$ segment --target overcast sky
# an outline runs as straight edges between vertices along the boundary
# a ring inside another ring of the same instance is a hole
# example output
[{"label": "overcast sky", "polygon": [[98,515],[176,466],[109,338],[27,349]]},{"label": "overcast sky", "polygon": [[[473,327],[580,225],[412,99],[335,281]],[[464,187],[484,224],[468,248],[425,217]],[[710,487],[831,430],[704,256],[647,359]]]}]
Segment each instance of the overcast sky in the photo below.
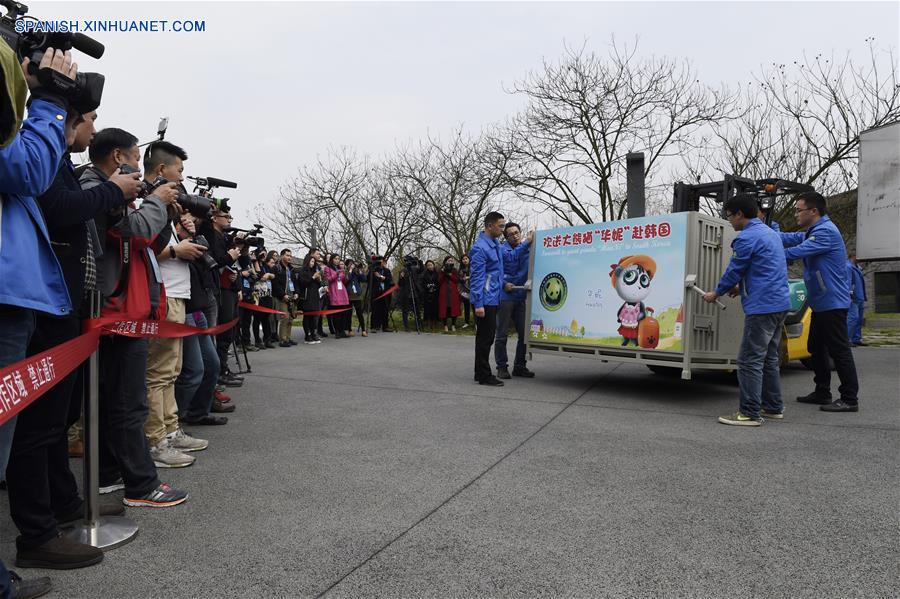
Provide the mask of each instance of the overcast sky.
[{"label": "overcast sky", "polygon": [[348,145],[378,157],[399,143],[431,133],[442,135],[461,122],[474,132],[517,111],[522,100],[503,91],[528,71],[562,55],[565,43],[605,51],[611,37],[630,42],[639,37],[639,54],[690,58],[702,80],[712,83],[745,81],[764,64],[792,61],[804,53],[866,56],[865,38],[874,36],[879,46],[898,49],[898,2],[749,2],[409,3],[125,2],[31,2],[29,14],[42,19],[176,19],[205,21],[205,33],[105,33],[93,35],[107,47],[100,61],[78,56],[83,70],[97,70],[108,76],[97,127],[116,126],[129,130],[145,142],[154,136],[159,116],[171,118],[166,138],[188,150],[187,174],[237,180],[239,189],[229,191],[238,227],[250,223],[255,205],[271,203],[283,181],[330,146]]}]

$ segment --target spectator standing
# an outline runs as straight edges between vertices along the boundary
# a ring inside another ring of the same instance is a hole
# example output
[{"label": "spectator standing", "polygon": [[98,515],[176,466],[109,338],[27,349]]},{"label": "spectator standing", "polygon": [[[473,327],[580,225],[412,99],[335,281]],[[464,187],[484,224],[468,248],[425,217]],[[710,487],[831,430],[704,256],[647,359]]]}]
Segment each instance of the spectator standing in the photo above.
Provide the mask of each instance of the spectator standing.
[{"label": "spectator standing", "polygon": [[363,306],[363,285],[366,279],[366,275],[363,271],[361,265],[351,260],[347,260],[346,266],[348,273],[348,298],[353,309],[357,317],[358,325],[357,330],[361,331],[363,337],[368,336],[367,327]]},{"label": "spectator standing", "polygon": [[434,331],[437,326],[437,322],[439,318],[439,291],[440,285],[435,263],[431,260],[425,261],[425,267],[422,277],[422,281],[423,295],[422,299],[423,307],[423,318],[426,328],[430,331]]},{"label": "spectator standing", "polygon": [[460,315],[460,309],[459,274],[455,267],[455,259],[451,256],[446,256],[443,262],[442,268],[438,275],[439,288],[438,309],[439,317],[444,320],[444,332],[456,332],[456,320]]},{"label": "spectator standing", "polygon": [[279,263],[273,268],[272,291],[275,309],[281,312],[278,316],[278,338],[280,347],[289,347],[296,344],[291,338],[291,329],[295,303],[299,297],[298,291],[295,287],[295,274],[292,267],[292,251],[286,248],[281,250]]},{"label": "spectator standing", "polygon": [[328,259],[328,265],[323,269],[328,288],[328,294],[331,304],[331,309],[347,309],[346,311],[331,315],[331,322],[330,327],[336,338],[345,338],[354,336],[351,323],[352,315],[347,288],[347,278],[345,270],[345,265],[337,254],[331,254]]},{"label": "spectator standing", "polygon": [[390,304],[390,294],[384,295],[393,285],[393,277],[391,271],[385,266],[386,260],[380,256],[375,256],[371,259],[373,264],[369,272],[369,290],[371,306],[372,329],[375,333],[380,329],[384,332],[391,332],[388,321],[388,315]]},{"label": "spectator standing", "polygon": [[462,307],[464,314],[464,323],[461,328],[466,329],[470,324],[470,313],[471,309],[470,294],[470,265],[471,261],[468,255],[463,255],[460,260],[459,275],[459,288]]},{"label": "spectator standing", "polygon": [[317,334],[319,315],[309,314],[311,312],[317,312],[321,310],[321,293],[323,278],[318,268],[316,254],[310,253],[305,256],[302,265],[298,270],[296,276],[300,299],[300,304],[303,314],[304,340],[306,344],[321,344],[321,337]]}]

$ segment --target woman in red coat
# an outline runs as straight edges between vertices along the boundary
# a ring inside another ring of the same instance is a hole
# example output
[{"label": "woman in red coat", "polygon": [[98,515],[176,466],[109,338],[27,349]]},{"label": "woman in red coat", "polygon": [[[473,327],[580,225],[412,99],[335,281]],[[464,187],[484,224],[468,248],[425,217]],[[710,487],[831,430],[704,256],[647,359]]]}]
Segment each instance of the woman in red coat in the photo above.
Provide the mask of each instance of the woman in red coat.
[{"label": "woman in red coat", "polygon": [[438,276],[439,284],[438,313],[440,318],[445,320],[444,332],[456,331],[455,323],[456,318],[460,316],[461,311],[459,290],[458,286],[459,278],[454,258],[448,255],[444,260],[442,269]]}]

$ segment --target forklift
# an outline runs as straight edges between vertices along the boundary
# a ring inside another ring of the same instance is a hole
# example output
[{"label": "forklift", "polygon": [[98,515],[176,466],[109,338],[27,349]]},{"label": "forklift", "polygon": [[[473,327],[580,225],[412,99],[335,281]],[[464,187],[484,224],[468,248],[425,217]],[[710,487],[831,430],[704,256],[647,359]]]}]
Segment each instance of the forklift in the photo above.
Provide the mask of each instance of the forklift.
[{"label": "forklift", "polygon": [[[707,183],[688,184],[681,182],[675,183],[672,212],[699,211],[701,198],[712,199],[720,205],[719,216],[724,217],[724,201],[741,193],[748,193],[756,195],[762,218],[768,226],[772,226],[772,213],[778,196],[791,195],[814,190],[812,186],[787,180],[775,179],[765,179],[755,180],[726,174],[723,180]],[[785,320],[781,346],[781,366],[785,367],[790,361],[799,360],[807,369],[812,369],[811,356],[807,349],[807,341],[811,318],[811,310],[808,303],[805,283],[803,279],[789,279],[791,308]]]}]

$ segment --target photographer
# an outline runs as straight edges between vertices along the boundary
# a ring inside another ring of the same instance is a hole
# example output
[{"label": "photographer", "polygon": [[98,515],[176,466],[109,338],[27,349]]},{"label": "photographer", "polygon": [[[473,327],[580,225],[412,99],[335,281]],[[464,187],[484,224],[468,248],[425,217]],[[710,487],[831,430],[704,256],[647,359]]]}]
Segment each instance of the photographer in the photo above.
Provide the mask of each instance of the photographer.
[{"label": "photographer", "polygon": [[[0,41],[0,368],[24,359],[35,324],[35,314],[41,312],[65,317],[72,311],[62,271],[52,249],[43,218],[34,198],[45,191],[53,180],[66,147],[65,118],[68,107],[66,99],[51,89],[43,88],[36,78],[23,76],[29,60],[20,65],[15,54],[5,41]],[[45,577],[26,581],[9,573],[0,560],[0,596],[38,596],[51,590],[50,579]],[[41,70],[52,70],[71,81],[78,72],[69,53],[47,48],[39,66]],[[13,417],[0,428],[0,469],[5,470],[16,424]],[[32,99],[27,119],[23,120],[26,89],[31,89]],[[22,286],[21,279],[23,271],[33,277],[31,284]]]},{"label": "photographer", "polygon": [[292,266],[292,251],[286,248],[281,250],[280,261],[273,269],[272,290],[275,308],[283,313],[278,315],[278,335],[280,347],[289,347],[296,344],[291,338],[291,332],[294,304],[299,296],[294,282],[295,276]]},{"label": "photographer", "polygon": [[[208,446],[208,441],[191,437],[182,430],[178,422],[178,407],[175,396],[175,385],[182,368],[182,338],[154,337],[149,342],[146,377],[149,412],[145,427],[151,453],[157,468],[176,468],[192,465],[195,458],[183,452],[201,451]],[[156,248],[159,269],[166,292],[166,321],[184,325],[186,304],[191,297],[191,280],[189,264],[203,255],[207,248],[192,241],[195,231],[193,220],[187,215],[168,223],[171,233],[163,248]],[[151,184],[159,178],[178,185],[183,181],[183,161],[187,159],[187,153],[178,146],[163,140],[149,144],[144,156],[144,180]]]},{"label": "photographer", "polygon": [[400,306],[402,322],[405,331],[409,333],[409,313],[413,315],[414,325],[418,330],[420,323],[420,307],[423,297],[423,289],[421,283],[421,272],[424,267],[420,260],[408,255],[404,260],[404,264],[398,275],[398,302]]},{"label": "photographer", "polygon": [[371,307],[371,328],[375,333],[379,328],[384,332],[393,332],[388,326],[388,314],[390,303],[390,294],[384,295],[393,285],[393,277],[391,271],[385,266],[386,260],[380,256],[373,256],[369,275],[369,288]]},{"label": "photographer", "polygon": [[[148,415],[146,379],[148,351],[148,339],[112,335],[102,337],[100,343],[100,466],[99,479],[102,493],[124,488],[126,505],[142,507],[169,507],[185,502],[189,494],[159,481],[143,429]],[[175,182],[158,186],[136,209],[133,204],[112,210],[95,219],[99,237],[104,244],[103,253],[97,261],[98,286],[104,299],[103,314],[125,319],[159,318],[160,283],[155,274],[159,268],[151,243],[162,233],[166,239],[170,217],[177,212]],[[98,133],[90,143],[89,156],[93,164],[79,178],[82,189],[88,190],[102,185],[125,165],[138,172],[140,154],[136,137],[121,129],[107,128]]]},{"label": "photographer", "polygon": [[455,259],[451,256],[446,256],[443,262],[442,268],[438,275],[439,288],[438,311],[439,318],[444,320],[444,332],[456,332],[456,320],[460,314],[460,297],[458,285],[459,276],[455,268]]},{"label": "photographer", "polygon": [[[272,293],[272,279],[274,279],[271,269],[274,265],[274,258],[271,265],[267,264],[267,252],[261,248],[254,253],[251,267],[257,274],[252,293],[253,302],[262,307],[273,308]],[[271,335],[270,314],[253,311],[251,327],[255,343],[255,347],[260,350],[268,349],[274,346],[269,342]],[[260,337],[260,327],[263,331]]]},{"label": "photographer", "polygon": [[363,306],[363,296],[364,292],[363,287],[367,277],[362,265],[352,260],[346,260],[346,266],[348,274],[347,278],[348,298],[353,308],[358,320],[358,329],[364,338],[368,336],[367,326]]},{"label": "photographer", "polygon": [[[237,261],[239,270],[240,286],[239,300],[253,303],[254,287],[260,275],[254,266],[249,245],[243,243],[240,247],[240,253]],[[240,345],[243,351],[255,352],[260,350],[252,344],[250,330],[254,312],[240,307],[238,309],[240,319],[238,327]]]},{"label": "photographer", "polygon": [[429,331],[433,332],[437,325],[438,317],[438,307],[439,281],[435,263],[431,260],[425,261],[425,269],[422,275],[422,280],[423,294],[422,298],[423,310],[423,318],[426,326]]},{"label": "photographer", "polygon": [[[222,425],[227,423],[227,418],[209,414],[214,406],[215,389],[220,369],[220,364],[213,337],[205,334],[197,334],[183,338],[182,357],[182,369],[175,383],[175,396],[180,422],[192,425]],[[215,310],[217,278],[215,274],[217,265],[210,255],[203,254],[188,263],[190,278],[190,297],[187,301],[185,324],[204,329],[209,328],[211,309]],[[176,226],[176,233],[179,240],[189,239],[206,248],[208,241],[202,236],[192,237],[197,217],[184,214]]]},{"label": "photographer", "polygon": [[[210,327],[229,322],[235,318],[237,307],[237,272],[234,267],[241,250],[234,246],[226,236],[225,232],[230,226],[232,219],[230,209],[225,201],[221,201],[213,210],[211,219],[203,221],[200,231],[210,244],[209,252],[220,270],[215,320],[209,323]],[[236,387],[242,384],[244,378],[231,372],[227,364],[228,353],[234,334],[234,328],[217,335],[216,342],[220,363],[220,372],[219,383],[227,386]]]},{"label": "photographer", "polygon": [[[74,477],[69,468],[65,430],[80,415],[83,383],[80,371],[75,370],[19,415],[7,474],[11,515],[21,533],[17,543],[19,563],[54,569],[89,566],[102,560],[102,551],[91,546],[73,542],[59,535],[59,525],[82,517],[83,503]],[[76,338],[81,333],[84,320],[91,316],[89,292],[96,289],[96,254],[101,248],[93,218],[125,205],[135,197],[139,189],[138,175],[114,175],[111,180],[88,191],[82,191],[67,153],[60,165],[54,182],[37,200],[45,217],[51,241],[63,271],[74,311],[66,317],[37,314],[35,331],[27,353],[33,356]],[[96,102],[87,104],[71,105],[66,124],[66,141],[70,152],[84,152],[95,133]],[[121,505],[103,507],[103,515],[117,515],[125,511]]]}]

